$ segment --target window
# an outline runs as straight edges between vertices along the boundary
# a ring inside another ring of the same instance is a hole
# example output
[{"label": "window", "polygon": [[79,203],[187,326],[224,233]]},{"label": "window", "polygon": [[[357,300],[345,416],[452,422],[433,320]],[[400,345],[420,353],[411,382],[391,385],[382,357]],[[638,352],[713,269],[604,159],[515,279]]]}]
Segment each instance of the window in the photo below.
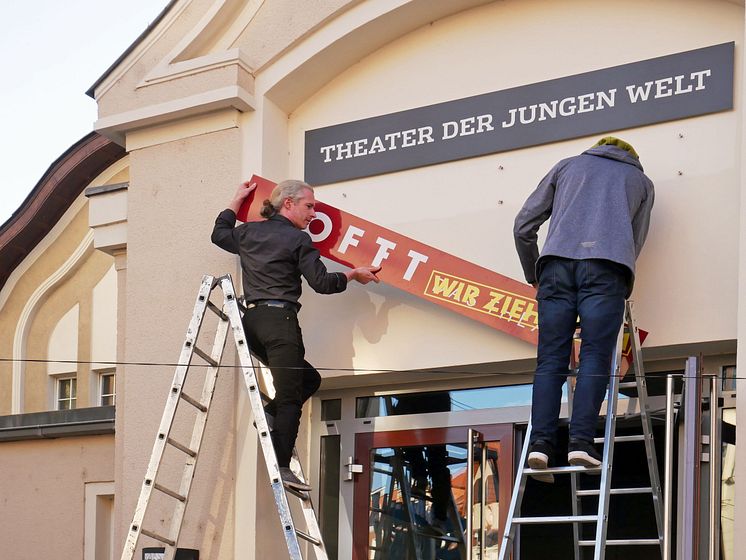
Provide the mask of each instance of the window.
[{"label": "window", "polygon": [[340,399],[321,400],[321,421],[332,421],[341,419],[341,410],[342,400]]},{"label": "window", "polygon": [[[513,406],[523,406],[531,404],[532,385],[528,384],[447,391],[360,397],[356,398],[356,418],[400,415],[405,414],[418,414],[440,412],[453,412]],[[566,384],[563,388],[563,399],[566,399]]]},{"label": "window", "polygon": [[721,375],[722,379],[722,391],[736,391],[736,387],[737,371],[735,365],[730,365],[722,367]]},{"label": "window", "polygon": [[77,388],[77,381],[76,377],[61,377],[56,379],[56,398],[57,410],[67,410],[76,408]]},{"label": "window", "polygon": [[99,373],[99,406],[110,406],[115,405],[116,386],[115,373],[110,371],[108,372]]}]

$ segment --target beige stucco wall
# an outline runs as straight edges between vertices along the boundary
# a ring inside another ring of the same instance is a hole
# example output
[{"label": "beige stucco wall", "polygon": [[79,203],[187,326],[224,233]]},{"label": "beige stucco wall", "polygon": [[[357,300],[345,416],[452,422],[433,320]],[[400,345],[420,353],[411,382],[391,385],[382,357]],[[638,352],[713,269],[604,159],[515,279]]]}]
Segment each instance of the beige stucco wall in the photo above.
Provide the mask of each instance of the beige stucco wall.
[{"label": "beige stucco wall", "polygon": [[[234,259],[211,246],[210,235],[215,215],[228,201],[241,175],[242,143],[236,127],[174,141],[159,143],[133,151],[130,155],[131,167],[128,195],[128,234],[126,281],[127,318],[123,337],[126,342],[123,359],[128,362],[174,363],[179,356],[202,276],[236,271]],[[235,440],[233,436],[234,392],[234,372],[227,367],[219,378],[182,534],[181,545],[200,549],[200,557],[207,560],[228,557],[233,541],[233,489]],[[118,461],[126,465],[117,481],[117,496],[121,497],[117,515],[116,543],[123,543],[124,530],[131,518],[174,371],[171,367],[126,366],[120,385],[122,392],[117,402]],[[174,473],[176,463],[166,463],[161,471]],[[203,369],[190,369],[190,379],[203,374]]]},{"label": "beige stucco wall", "polygon": [[[32,296],[70,257],[82,242],[87,232],[87,209],[83,205],[56,239],[30,265],[17,281],[8,283],[3,289],[4,303],[0,308],[0,322],[6,326],[0,339],[0,352],[5,356],[13,356],[14,337],[24,310]],[[29,332],[33,331],[35,338],[26,338],[26,357],[30,359],[47,359],[47,346],[50,334],[60,317],[74,305],[74,298],[59,302],[49,301],[47,293],[30,317]],[[37,385],[31,388],[32,394],[26,393],[23,400],[35,410],[47,410],[46,363],[27,363],[26,368],[28,378],[37,379]],[[12,362],[2,362],[0,368],[0,414],[11,414]],[[51,308],[39,313],[40,308],[48,304],[55,308],[59,305],[65,309],[58,309],[54,319],[48,315]],[[105,255],[94,255],[88,250],[83,260],[92,259],[92,263],[105,260]],[[44,382],[43,387],[38,385],[43,378]],[[66,279],[63,283],[74,282]]]},{"label": "beige stucco wall", "polygon": [[[76,273],[56,286],[48,293],[47,297],[40,306],[30,326],[27,347],[28,359],[54,360],[58,357],[48,355],[49,338],[52,331],[63,315],[75,305],[79,305],[78,314],[77,359],[80,363],[76,367],[70,366],[71,371],[77,370],[77,408],[96,406],[95,395],[90,395],[91,357],[91,343],[92,295],[93,289],[112,266],[113,258],[99,251],[94,251],[79,266]],[[52,382],[48,373],[48,364],[43,363],[28,363],[26,372],[25,412],[36,412],[50,409],[52,392]],[[110,301],[109,313],[116,314],[116,301]]]},{"label": "beige stucco wall", "polygon": [[250,70],[260,69],[287,47],[334,14],[350,5],[358,4],[361,0],[329,0],[306,2],[300,5],[294,0],[276,0],[270,3],[236,0],[217,1],[211,0],[194,0],[180,3],[166,15],[163,34],[156,34],[137,49],[129,63],[102,83],[96,92],[100,118],[161,103],[165,101],[205,92],[231,83],[237,76],[249,90],[253,89],[249,76],[235,69],[204,66],[200,71],[172,76],[170,83],[164,85],[159,75],[170,71],[153,72],[163,66],[233,49],[240,49],[242,62]]},{"label": "beige stucco wall", "polygon": [[108,482],[113,480],[113,436],[88,436],[66,438],[2,443],[0,451],[0,498],[3,529],[0,533],[0,547],[4,557],[16,560],[33,560],[41,558],[83,559],[85,495],[85,484],[91,482]]},{"label": "beige stucco wall", "polygon": [[[0,291],[0,355],[19,359],[47,359],[49,337],[59,318],[79,300],[89,301],[82,308],[90,309],[91,291],[114,261],[111,257],[99,252],[94,253],[88,221],[88,201],[82,193],[72,204],[49,233],[16,268]],[[31,379],[31,386],[26,387],[20,399],[22,406],[31,406],[30,410],[13,411],[12,407],[13,391],[13,362],[0,362],[0,415],[22,412],[30,412],[48,409],[49,393],[46,364],[29,362],[23,365],[23,377]],[[128,177],[127,158],[123,158],[94,178],[88,186],[99,186],[126,181]],[[84,349],[90,345],[90,312],[78,324],[80,331],[78,338]],[[87,404],[89,384],[86,378],[79,382],[79,391]],[[14,340],[17,336],[21,341],[20,356],[14,355]],[[116,312],[117,301],[113,300],[108,303],[112,314]],[[58,277],[58,273],[70,262],[71,268]],[[82,370],[89,371],[89,366],[85,365]]]}]

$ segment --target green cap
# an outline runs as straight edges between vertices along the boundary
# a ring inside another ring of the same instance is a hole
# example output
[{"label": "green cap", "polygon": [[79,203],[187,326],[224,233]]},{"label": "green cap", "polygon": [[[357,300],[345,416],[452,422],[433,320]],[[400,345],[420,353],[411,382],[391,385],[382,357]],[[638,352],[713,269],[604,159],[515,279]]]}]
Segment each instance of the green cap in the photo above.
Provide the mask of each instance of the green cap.
[{"label": "green cap", "polygon": [[604,145],[613,145],[617,147],[626,151],[639,160],[639,156],[635,150],[632,145],[618,138],[611,136],[606,137],[602,138],[595,144],[591,147],[593,148]]}]

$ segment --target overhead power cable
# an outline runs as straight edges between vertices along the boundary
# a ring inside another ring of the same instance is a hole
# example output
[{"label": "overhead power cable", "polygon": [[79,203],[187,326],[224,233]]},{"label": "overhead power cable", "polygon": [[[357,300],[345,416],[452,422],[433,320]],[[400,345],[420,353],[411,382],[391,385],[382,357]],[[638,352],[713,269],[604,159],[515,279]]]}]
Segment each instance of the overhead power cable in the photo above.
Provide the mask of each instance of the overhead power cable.
[{"label": "overhead power cable", "polygon": [[[124,361],[96,361],[35,359],[31,358],[20,359],[0,357],[0,363],[27,363],[85,365],[120,366],[159,367],[210,367],[210,364],[182,364],[170,362]],[[319,367],[313,366],[319,371],[370,373],[411,373],[451,375],[449,374],[491,376],[504,377],[522,375],[533,372],[489,372],[469,370],[449,369],[433,369],[409,370],[378,368],[365,368]],[[695,378],[699,376],[687,376],[682,372],[647,372],[646,377],[651,378],[671,375],[676,378]],[[221,364],[220,368],[233,369],[243,369],[240,364]],[[746,378],[735,376],[721,377],[726,380],[740,380]],[[584,374],[587,376],[596,377],[600,376],[607,377],[609,374]],[[306,369],[302,367],[287,366],[283,369]],[[712,374],[705,373],[702,377],[712,377]]]}]

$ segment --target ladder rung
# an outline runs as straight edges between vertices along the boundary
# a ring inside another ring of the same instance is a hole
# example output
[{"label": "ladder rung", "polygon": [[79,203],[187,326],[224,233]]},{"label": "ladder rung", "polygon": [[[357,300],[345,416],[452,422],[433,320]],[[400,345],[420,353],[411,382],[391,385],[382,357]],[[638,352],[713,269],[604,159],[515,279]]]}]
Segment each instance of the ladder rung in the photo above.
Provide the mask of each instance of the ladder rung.
[{"label": "ladder rung", "polygon": [[186,502],[186,497],[165,487],[157,483],[153,485],[155,489],[176,499],[182,502]]},{"label": "ladder rung", "polygon": [[197,453],[193,450],[174,440],[172,438],[168,438],[167,441],[169,444],[178,449],[184,453],[192,457],[196,457]]},{"label": "ladder rung", "polygon": [[210,301],[209,302],[208,300],[207,307],[211,310],[223,320],[228,320],[228,317],[223,311]]},{"label": "ladder rung", "polygon": [[181,398],[202,412],[207,412],[207,407],[199,401],[190,396],[182,391],[180,395]]},{"label": "ladder rung", "polygon": [[[640,487],[638,488],[618,488],[610,489],[610,494],[614,495],[641,494],[652,493],[652,487]],[[575,493],[579,496],[598,496],[601,490],[595,489],[589,490],[579,490]]]},{"label": "ladder rung", "polygon": [[320,546],[322,542],[318,539],[300,530],[296,529],[296,534],[301,538],[315,545],[316,546]]},{"label": "ladder rung", "polygon": [[580,515],[576,516],[547,516],[525,517],[519,517],[513,518],[513,524],[533,524],[574,523],[597,522],[598,518],[596,515]]},{"label": "ladder rung", "polygon": [[[609,546],[638,545],[653,545],[657,546],[660,545],[660,539],[654,538],[649,539],[606,539],[606,545]],[[596,540],[581,540],[577,542],[581,546],[596,546]]]},{"label": "ladder rung", "polygon": [[543,469],[537,469],[525,468],[523,471],[525,475],[538,474],[545,474],[590,473],[598,473],[602,470],[601,466],[596,467],[574,466],[565,466],[563,467],[551,467]]},{"label": "ladder rung", "polygon": [[618,384],[619,389],[632,388],[637,388],[637,383],[635,382],[623,382]]},{"label": "ladder rung", "polygon": [[176,543],[172,540],[157,534],[149,531],[145,529],[141,529],[141,533],[149,537],[159,541],[170,546],[175,546]]},{"label": "ladder rung", "polygon": [[194,346],[193,351],[205,361],[211,365],[211,366],[216,367],[219,365],[211,356],[203,351],[199,347]]},{"label": "ladder rung", "polygon": [[[614,439],[615,443],[626,442],[645,441],[645,434],[637,434],[635,435],[617,436],[616,435]],[[605,439],[602,437],[594,438],[594,443],[604,443]]]}]

